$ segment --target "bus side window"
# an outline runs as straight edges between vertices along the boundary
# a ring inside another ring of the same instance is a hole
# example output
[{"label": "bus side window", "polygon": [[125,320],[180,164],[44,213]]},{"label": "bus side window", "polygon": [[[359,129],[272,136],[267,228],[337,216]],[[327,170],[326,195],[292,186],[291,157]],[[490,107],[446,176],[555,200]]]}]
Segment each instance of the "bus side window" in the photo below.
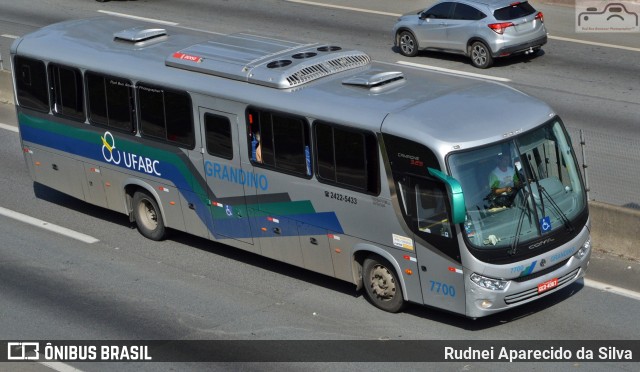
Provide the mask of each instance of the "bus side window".
[{"label": "bus side window", "polygon": [[194,124],[193,126],[191,98],[188,93],[169,89],[162,87],[139,83],[138,86],[138,94],[140,110],[140,116],[141,134],[145,137],[149,137],[166,141],[188,149],[193,149],[195,145]]},{"label": "bus side window", "polygon": [[438,234],[447,238],[452,238],[452,230],[449,221],[447,211],[445,205],[445,197],[441,189],[422,183],[415,185],[416,204],[416,214],[419,231],[425,232],[431,234]]},{"label": "bus side window", "polygon": [[15,68],[14,66],[17,97],[17,101],[20,106],[33,109],[38,111],[45,112],[49,112],[49,102],[46,73],[45,64],[41,61],[19,56],[16,56],[14,60]]},{"label": "bus side window", "polygon": [[204,116],[206,139],[206,144],[207,152],[211,155],[231,160],[233,157],[233,151],[231,129],[231,124],[228,118],[223,116],[206,113]]},{"label": "bus side window", "polygon": [[441,183],[420,177],[395,174],[397,182],[399,201],[406,222],[415,234],[425,240],[452,257],[458,260],[457,245],[454,238],[454,228],[449,219],[450,213],[448,205],[447,192],[445,186]]},{"label": "bus side window", "polygon": [[91,72],[87,72],[85,76],[87,87],[87,96],[88,102],[89,120],[91,124],[116,129],[130,133],[135,133],[134,117],[132,104],[133,100],[133,90],[131,82],[128,80],[99,74]]},{"label": "bus side window", "polygon": [[286,173],[306,178],[310,178],[312,174],[312,166],[310,156],[310,139],[308,125],[306,119],[302,117],[255,108],[249,108],[246,113],[248,126],[247,133],[249,156],[252,163]]},{"label": "bus side window", "polygon": [[52,110],[54,114],[81,121],[85,121],[83,82],[81,72],[77,69],[54,64],[49,64],[49,75],[51,90],[51,100],[53,105]]},{"label": "bus side window", "polygon": [[314,124],[314,134],[316,153],[318,179],[324,183],[333,184],[340,187],[348,188],[375,195],[379,194],[380,185],[378,145],[374,134],[367,131],[353,129],[343,126],[317,120]]}]

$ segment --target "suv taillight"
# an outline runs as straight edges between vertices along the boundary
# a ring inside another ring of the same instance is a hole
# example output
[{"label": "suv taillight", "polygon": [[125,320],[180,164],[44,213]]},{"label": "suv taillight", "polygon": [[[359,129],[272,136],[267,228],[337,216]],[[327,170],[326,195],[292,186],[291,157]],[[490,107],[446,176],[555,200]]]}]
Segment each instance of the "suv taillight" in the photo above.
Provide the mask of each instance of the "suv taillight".
[{"label": "suv taillight", "polygon": [[541,21],[543,24],[544,22],[544,17],[542,12],[538,12],[535,17],[535,19],[537,19]]},{"label": "suv taillight", "polygon": [[515,25],[511,22],[504,22],[500,23],[497,23],[489,24],[488,27],[498,34],[503,35],[504,31],[506,28],[514,26]]}]

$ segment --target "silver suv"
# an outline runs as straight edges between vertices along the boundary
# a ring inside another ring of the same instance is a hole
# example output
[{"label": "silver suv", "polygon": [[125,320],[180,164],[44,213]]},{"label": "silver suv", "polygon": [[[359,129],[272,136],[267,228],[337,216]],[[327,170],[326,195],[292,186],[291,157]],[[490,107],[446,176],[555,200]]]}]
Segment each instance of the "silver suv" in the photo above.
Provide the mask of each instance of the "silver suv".
[{"label": "silver suv", "polygon": [[547,41],[547,34],[542,13],[535,10],[527,1],[517,2],[510,0],[440,0],[430,8],[405,14],[399,18],[393,29],[394,44],[404,56],[415,56],[419,50],[432,50],[463,54],[470,57],[473,65],[479,68],[487,68],[491,66],[494,58],[524,53],[529,54],[536,53]]}]

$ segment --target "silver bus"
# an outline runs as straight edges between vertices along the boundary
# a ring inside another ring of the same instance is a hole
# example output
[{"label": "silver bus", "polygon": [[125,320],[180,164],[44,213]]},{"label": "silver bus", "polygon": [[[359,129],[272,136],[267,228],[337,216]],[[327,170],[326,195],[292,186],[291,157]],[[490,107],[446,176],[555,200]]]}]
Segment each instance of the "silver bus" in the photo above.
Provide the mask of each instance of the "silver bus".
[{"label": "silver bus", "polygon": [[[368,54],[333,44],[299,42],[243,33],[223,35],[120,18],[101,17],[53,24],[17,39],[10,49],[21,142],[28,169],[34,181],[92,204],[126,214],[144,237],[160,241],[171,231],[181,231],[353,283],[373,305],[390,312],[400,311],[406,303],[417,303],[476,318],[522,305],[556,292],[584,276],[590,259],[589,216],[585,189],[569,138],[561,120],[547,104],[500,84],[373,61]],[[503,164],[507,176],[494,174]]]}]

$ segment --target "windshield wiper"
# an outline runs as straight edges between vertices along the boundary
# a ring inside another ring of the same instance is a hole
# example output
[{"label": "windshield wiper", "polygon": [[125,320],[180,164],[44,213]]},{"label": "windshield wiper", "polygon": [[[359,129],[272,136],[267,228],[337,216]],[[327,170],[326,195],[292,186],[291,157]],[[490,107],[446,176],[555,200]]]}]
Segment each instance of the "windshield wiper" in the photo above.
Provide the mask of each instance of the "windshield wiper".
[{"label": "windshield wiper", "polygon": [[517,247],[518,245],[526,211],[526,213],[529,218],[529,224],[531,224],[531,216],[532,212],[528,201],[531,195],[527,187],[523,187],[523,192],[524,196],[523,201],[521,205],[522,209],[519,216],[516,230],[515,235],[512,242],[511,247],[506,253],[513,256],[517,253]]}]

